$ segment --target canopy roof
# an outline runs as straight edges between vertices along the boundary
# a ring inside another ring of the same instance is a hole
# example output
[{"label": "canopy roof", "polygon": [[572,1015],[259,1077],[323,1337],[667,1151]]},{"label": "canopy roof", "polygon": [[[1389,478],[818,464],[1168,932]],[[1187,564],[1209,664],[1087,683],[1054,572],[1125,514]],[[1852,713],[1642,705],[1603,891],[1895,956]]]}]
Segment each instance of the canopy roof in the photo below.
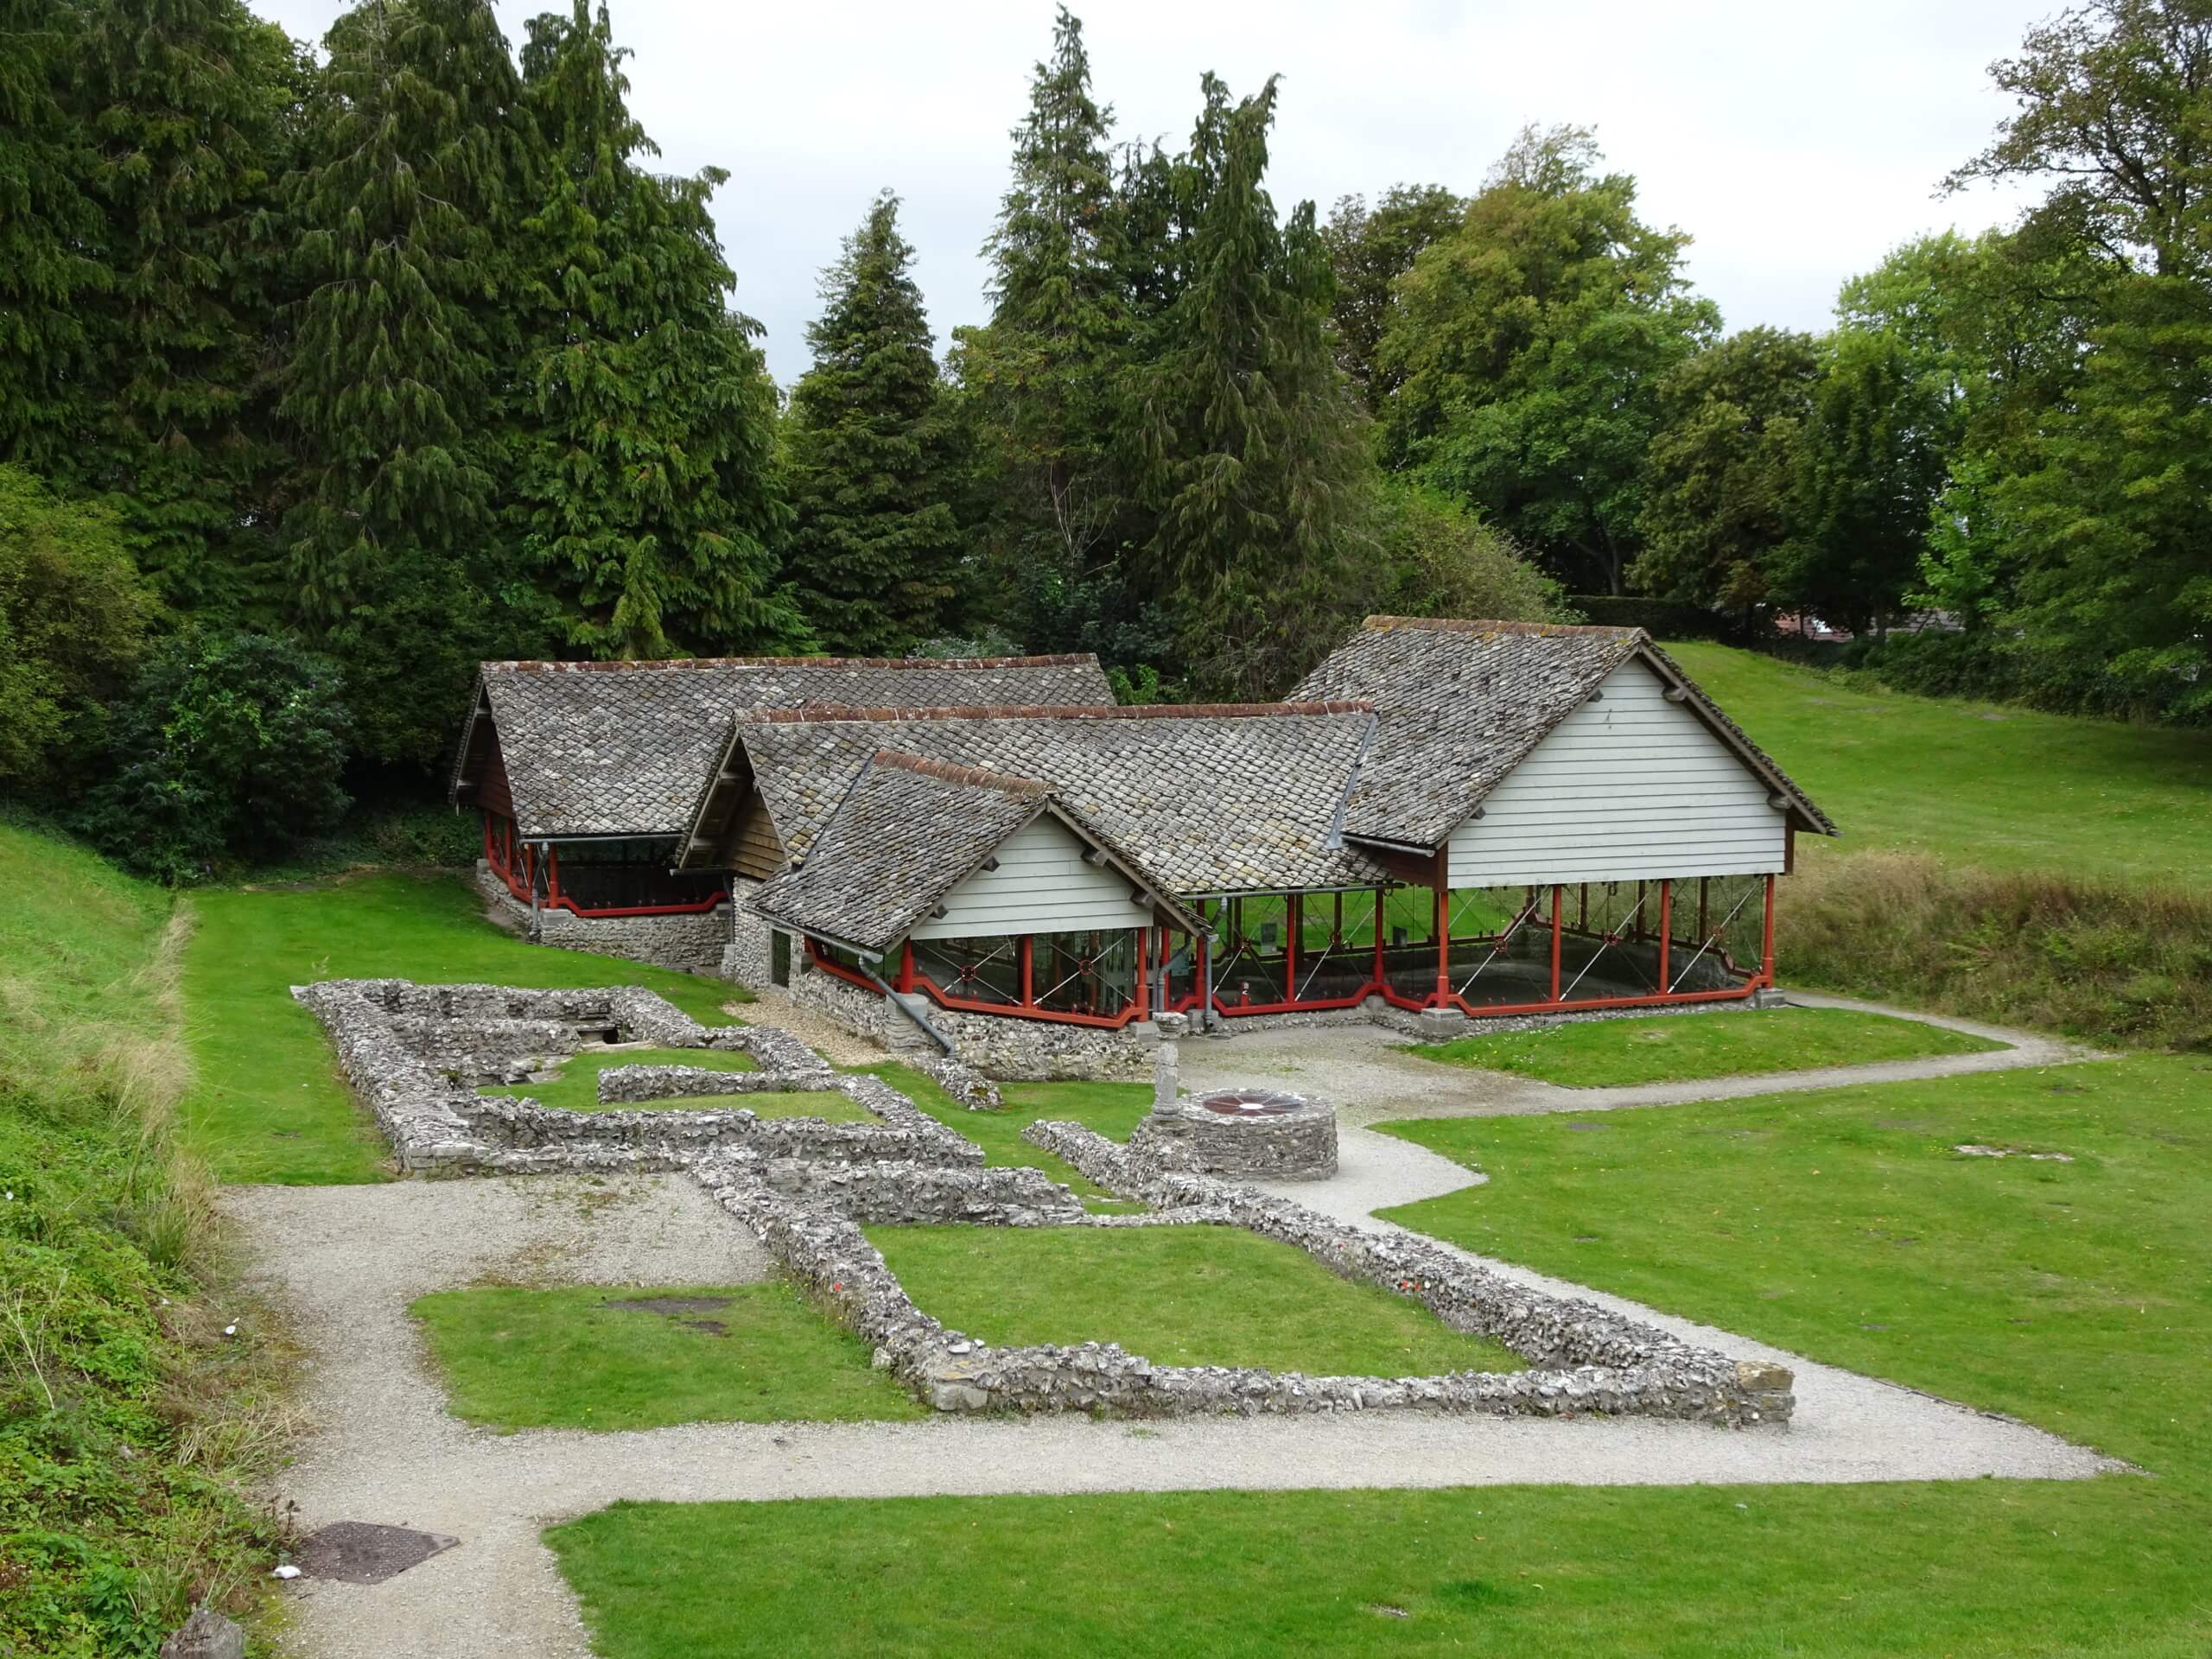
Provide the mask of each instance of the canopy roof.
[{"label": "canopy roof", "polygon": [[482,666],[456,760],[450,797],[458,803],[484,780],[495,758],[503,762],[518,828],[524,837],[677,836],[685,830],[710,761],[726,745],[732,715],[823,701],[925,706],[1000,702],[1033,705],[1089,705],[1111,701],[1111,691],[1093,655],[943,660],[808,658],[707,658],[610,663],[486,662]]},{"label": "canopy roof", "polygon": [[1706,724],[1783,798],[1795,823],[1815,833],[1835,834],[1834,823],[1639,629],[1375,616],[1291,692],[1291,700],[1359,699],[1375,707],[1380,725],[1349,799],[1343,830],[1351,836],[1411,848],[1432,848],[1441,843],[1567,715],[1585,702],[1614,670],[1632,658],[1642,658]]},{"label": "canopy roof", "polygon": [[813,837],[805,859],[758,888],[750,899],[754,910],[793,929],[878,955],[924,920],[957,887],[976,874],[1009,838],[1040,815],[1054,817],[1184,927],[1195,930],[1198,923],[1163,895],[1136,866],[1077,810],[1039,781],[883,750],[874,753]]},{"label": "canopy roof", "polygon": [[881,749],[1033,782],[1137,868],[1159,891],[1182,898],[1217,893],[1373,886],[1384,874],[1368,856],[1344,844],[1338,823],[1346,792],[1375,724],[1365,704],[1326,702],[1300,704],[912,709],[817,707],[738,716],[682,851],[685,862],[712,863],[716,837],[748,791],[757,789],[788,857],[803,864],[859,777]]}]

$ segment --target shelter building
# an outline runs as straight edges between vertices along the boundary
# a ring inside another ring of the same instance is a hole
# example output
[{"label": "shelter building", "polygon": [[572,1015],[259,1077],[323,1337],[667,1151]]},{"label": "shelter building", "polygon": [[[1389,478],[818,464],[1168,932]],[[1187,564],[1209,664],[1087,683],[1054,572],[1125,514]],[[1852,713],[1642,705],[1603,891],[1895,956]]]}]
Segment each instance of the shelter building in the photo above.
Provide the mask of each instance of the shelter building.
[{"label": "shelter building", "polygon": [[487,662],[481,666],[458,748],[448,795],[455,805],[480,811],[485,841],[479,882],[538,942],[640,958],[681,968],[717,972],[729,938],[729,885],[724,872],[676,869],[674,854],[706,771],[738,710],[795,707],[810,701],[1101,702],[1112,697],[1095,657],[1088,655],[938,660],[803,658],[712,658],[605,663]]},{"label": "shelter building", "polygon": [[1096,1075],[1139,1058],[1156,1012],[1187,1012],[1205,1027],[1274,1020],[1382,1020],[1441,1033],[1473,1017],[1750,999],[1772,985],[1774,884],[1792,865],[1796,833],[1836,833],[1821,810],[1641,630],[1373,617],[1280,704],[1116,708],[1093,659],[1031,658],[958,664],[812,662],[578,667],[487,664],[455,788],[486,811],[486,878],[541,918],[595,860],[594,832],[650,842],[658,897],[713,906],[720,971],[750,985],[778,984],[872,1035],[928,1038],[1004,1075]]}]

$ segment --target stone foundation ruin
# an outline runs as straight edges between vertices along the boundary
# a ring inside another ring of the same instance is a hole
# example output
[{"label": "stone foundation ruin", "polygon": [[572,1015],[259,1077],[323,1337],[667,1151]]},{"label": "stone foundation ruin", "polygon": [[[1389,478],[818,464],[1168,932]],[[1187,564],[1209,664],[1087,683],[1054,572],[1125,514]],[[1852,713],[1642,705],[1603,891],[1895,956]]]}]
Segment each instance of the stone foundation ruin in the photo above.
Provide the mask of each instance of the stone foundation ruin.
[{"label": "stone foundation ruin", "polygon": [[[687,1170],[761,1241],[785,1275],[874,1349],[876,1360],[938,1410],[1090,1411],[1142,1416],[1406,1409],[1539,1415],[1631,1414],[1742,1427],[1786,1422],[1793,1408],[1788,1370],[1735,1361],[1587,1302],[1539,1294],[1417,1236],[1365,1230],[1189,1166],[1199,1155],[1166,1123],[1121,1147],[1075,1123],[1034,1122],[1024,1135],[1118,1197],[1150,1206],[1144,1215],[1090,1215],[1068,1188],[1034,1167],[985,1168],[982,1151],[878,1077],[839,1072],[788,1033],[769,1027],[708,1028],[637,987],[550,991],[380,980],[327,982],[294,990],[332,1035],[341,1065],[408,1171],[505,1175],[556,1170]],[[1109,1342],[1000,1349],[946,1327],[914,1304],[861,1225],[925,1222],[1002,1226],[1236,1226],[1300,1249],[1338,1275],[1418,1301],[1447,1327],[1497,1342],[1528,1360],[1531,1370],[1408,1377],[1316,1376],[1246,1368],[1161,1366]],[[555,1058],[620,1042],[750,1053],[760,1069],[742,1073],[662,1064],[609,1066],[598,1077],[602,1111],[575,1112],[474,1092],[480,1084],[524,1081]],[[836,1091],[868,1110],[867,1123],[760,1117],[742,1106],[747,1093]],[[997,1098],[989,1084],[945,1060],[937,1081],[973,1109]],[[1334,1116],[1303,1100],[1283,1110],[1237,1116],[1327,1125],[1328,1162],[1334,1166]],[[727,1096],[728,1109],[652,1109],[645,1102]],[[1285,1160],[1317,1166],[1310,1145]]]}]

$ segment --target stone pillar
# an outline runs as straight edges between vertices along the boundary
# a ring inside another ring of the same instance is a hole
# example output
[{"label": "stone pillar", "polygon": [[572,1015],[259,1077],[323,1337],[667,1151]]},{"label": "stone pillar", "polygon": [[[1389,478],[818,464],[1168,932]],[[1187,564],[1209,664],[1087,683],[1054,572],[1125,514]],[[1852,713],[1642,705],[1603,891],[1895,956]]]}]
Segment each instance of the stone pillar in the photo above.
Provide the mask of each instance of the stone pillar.
[{"label": "stone pillar", "polygon": [[1154,1094],[1153,1109],[1155,1113],[1173,1110],[1179,1091],[1179,1040],[1189,1026],[1188,1017],[1183,1014],[1162,1013],[1154,1021],[1159,1034],[1154,1062]]}]

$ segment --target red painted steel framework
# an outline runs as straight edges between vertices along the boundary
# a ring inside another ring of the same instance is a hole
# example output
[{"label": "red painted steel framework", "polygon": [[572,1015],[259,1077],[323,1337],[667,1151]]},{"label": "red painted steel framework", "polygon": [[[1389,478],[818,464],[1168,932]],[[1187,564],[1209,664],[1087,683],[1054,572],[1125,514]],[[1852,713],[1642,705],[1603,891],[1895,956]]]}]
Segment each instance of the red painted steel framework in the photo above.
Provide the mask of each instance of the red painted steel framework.
[{"label": "red painted steel framework", "polygon": [[[586,918],[614,918],[650,915],[705,913],[728,900],[727,887],[702,899],[618,907],[585,906],[561,891],[560,855],[556,847],[535,845],[519,837],[513,820],[486,813],[484,817],[484,854],[489,866],[519,901],[545,908],[560,908]],[[545,880],[543,891],[537,887],[540,875]]]},{"label": "red painted steel framework", "polygon": [[[1211,938],[1198,938],[1186,957],[1175,950],[1173,930],[1155,926],[1134,931],[1135,976],[1126,996],[1101,994],[1093,1007],[1046,1007],[1038,990],[1036,936],[1016,936],[993,944],[1014,950],[1016,989],[1001,993],[963,966],[949,983],[918,966],[911,940],[884,964],[883,976],[898,991],[920,992],[945,1009],[1111,1029],[1148,1018],[1153,1010],[1190,1012],[1205,1001],[1223,1019],[1353,1008],[1376,996],[1402,1009],[1455,1008],[1474,1017],[1665,1006],[1745,999],[1774,982],[1773,918],[1776,875],[1766,874],[1725,916],[1714,917],[1711,878],[1634,883],[1637,901],[1626,916],[1591,926],[1590,888],[1630,884],[1535,884],[1505,925],[1487,934],[1454,938],[1451,931],[1452,889],[1430,887],[1431,940],[1393,944],[1386,935],[1389,894],[1421,888],[1372,888],[1366,938],[1346,937],[1346,893],[1288,893],[1216,901],[1227,928],[1228,964],[1215,963]],[[1466,995],[1485,969],[1505,957],[1516,938],[1541,917],[1547,982],[1542,996],[1488,1001]],[[1575,988],[1606,950],[1624,944],[1653,952],[1655,989],[1644,993],[1575,996]],[[1255,956],[1249,976],[1233,982],[1216,971],[1250,955],[1244,906],[1281,905],[1280,947],[1272,956]],[[1737,963],[1726,947],[1726,931],[1755,895],[1761,899],[1760,957],[1755,969]],[[817,968],[873,991],[884,983],[808,940],[807,957]],[[1680,989],[1691,970],[1710,959],[1734,982],[1720,988]],[[1572,981],[1567,978],[1563,945],[1570,938],[1596,945]],[[1683,931],[1676,887],[1694,889],[1695,929]],[[1308,905],[1328,906],[1328,934],[1317,949],[1309,931],[1319,921]],[[1472,954],[1476,970],[1454,984],[1454,950],[1463,963]],[[1316,993],[1318,979],[1331,961],[1341,965],[1329,988]],[[1093,963],[1077,956],[1077,975],[1089,974]],[[1656,899],[1656,925],[1643,920]],[[1343,964],[1352,964],[1356,978],[1343,979]],[[1056,969],[1071,958],[1056,950]],[[1109,947],[1094,942],[1094,959]]]}]

